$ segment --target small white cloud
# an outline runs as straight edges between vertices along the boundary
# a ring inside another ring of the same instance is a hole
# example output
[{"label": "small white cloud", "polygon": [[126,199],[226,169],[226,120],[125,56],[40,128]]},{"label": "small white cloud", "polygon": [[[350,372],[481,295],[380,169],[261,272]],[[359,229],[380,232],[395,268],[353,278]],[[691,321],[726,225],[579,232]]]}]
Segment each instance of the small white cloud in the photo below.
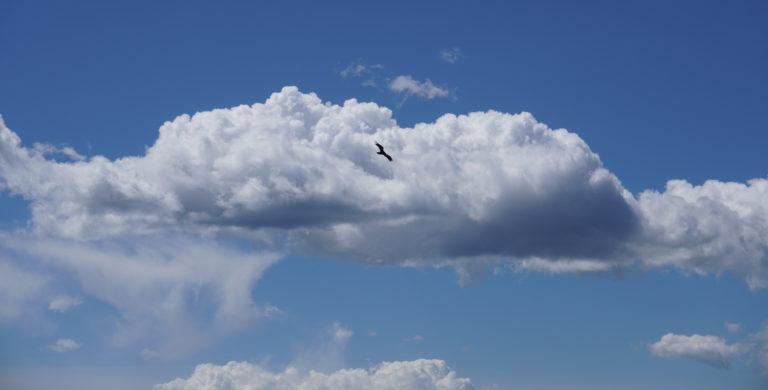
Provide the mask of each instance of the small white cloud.
[{"label": "small white cloud", "polygon": [[46,347],[54,352],[58,352],[60,353],[78,349],[81,347],[81,344],[71,339],[59,339],[54,343]]},{"label": "small white cloud", "polygon": [[469,390],[473,389],[470,379],[457,377],[456,372],[450,369],[444,361],[420,359],[412,361],[385,362],[368,369],[341,369],[327,374],[315,371],[303,374],[295,368],[290,367],[281,372],[274,373],[259,366],[245,362],[230,362],[225,365],[202,364],[197,366],[191,376],[187,379],[178,378],[170,382],[154,386],[156,390],[281,390],[295,389],[318,390],[324,389],[341,390]]},{"label": "small white cloud", "polygon": [[383,65],[380,64],[368,65],[358,63],[356,64],[352,64],[347,67],[340,72],[341,77],[359,77],[364,74],[369,73],[375,70],[383,69]]},{"label": "small white cloud", "polygon": [[408,338],[403,339],[403,341],[407,342],[414,341],[422,341],[423,339],[424,338],[420,335],[415,335],[415,336]]},{"label": "small white cloud", "polygon": [[736,355],[745,352],[748,348],[740,344],[734,344],[728,345],[724,339],[716,336],[708,335],[698,335],[696,334],[689,336],[670,333],[665,335],[657,342],[650,346],[650,350],[654,356],[673,358],[681,358],[695,361],[715,367],[729,369],[731,366],[731,359]]},{"label": "small white cloud", "polygon": [[334,322],[334,323],[328,332],[333,335],[333,340],[338,343],[346,343],[350,339],[353,334],[353,332],[347,328],[343,326],[338,322]]},{"label": "small white cloud", "polygon": [[372,330],[373,331],[369,331],[369,336],[371,337],[375,337],[377,336],[377,332]]},{"label": "small white cloud", "polygon": [[263,313],[265,318],[269,318],[278,315],[282,313],[282,310],[275,306],[271,305],[267,305],[264,309]]},{"label": "small white cloud", "polygon": [[725,322],[724,325],[729,332],[732,333],[738,333],[741,329],[741,323],[737,323]]},{"label": "small white cloud", "polygon": [[399,93],[404,93],[407,95],[413,95],[429,99],[433,99],[437,97],[446,97],[450,96],[450,92],[446,89],[434,85],[429,78],[422,82],[414,79],[409,75],[399,75],[389,85],[389,90]]},{"label": "small white cloud", "polygon": [[515,270],[521,271],[524,270],[529,271],[546,272],[554,274],[569,273],[585,273],[607,271],[616,266],[611,263],[603,261],[583,260],[576,259],[572,260],[549,260],[541,258],[530,258],[519,262]]},{"label": "small white cloud", "polygon": [[140,353],[140,356],[145,360],[150,360],[159,357],[160,355],[159,353],[153,350],[144,348]]},{"label": "small white cloud", "polygon": [[52,300],[49,305],[49,309],[53,311],[65,312],[74,307],[82,304],[82,300],[78,298],[67,296],[59,296]]},{"label": "small white cloud", "polygon": [[440,51],[441,58],[445,61],[449,63],[454,63],[463,57],[463,52],[457,47],[449,49],[444,49]]}]

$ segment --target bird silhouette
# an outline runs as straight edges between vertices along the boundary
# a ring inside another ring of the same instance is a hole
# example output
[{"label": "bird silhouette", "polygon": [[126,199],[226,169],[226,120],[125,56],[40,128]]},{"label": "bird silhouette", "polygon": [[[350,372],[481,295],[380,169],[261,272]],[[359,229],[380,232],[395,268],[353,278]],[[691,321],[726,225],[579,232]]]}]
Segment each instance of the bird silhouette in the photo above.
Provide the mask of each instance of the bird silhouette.
[{"label": "bird silhouette", "polygon": [[383,146],[377,142],[376,145],[379,149],[379,152],[375,153],[378,154],[382,155],[385,157],[391,162],[392,161],[392,157],[385,152]]}]

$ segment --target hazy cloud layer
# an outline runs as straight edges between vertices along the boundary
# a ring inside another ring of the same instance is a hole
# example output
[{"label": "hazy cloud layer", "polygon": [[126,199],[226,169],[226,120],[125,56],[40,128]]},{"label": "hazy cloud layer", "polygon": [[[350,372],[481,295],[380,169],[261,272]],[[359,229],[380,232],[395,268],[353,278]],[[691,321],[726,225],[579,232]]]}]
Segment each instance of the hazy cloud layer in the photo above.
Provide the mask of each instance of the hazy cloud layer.
[{"label": "hazy cloud layer", "polygon": [[[523,269],[563,272],[603,271],[634,264],[675,267],[701,273],[730,271],[742,276],[753,289],[768,287],[768,179],[753,179],[746,184],[711,181],[697,187],[680,180],[669,181],[665,192],[645,191],[634,198],[579,136],[562,129],[552,130],[526,113],[513,115],[491,111],[458,116],[450,114],[412,128],[398,127],[389,109],[351,99],[340,106],[322,102],[315,94],[303,94],[288,86],[262,103],[181,116],[161,126],[158,140],[142,155],[111,161],[98,155],[85,161],[55,162],[38,149],[22,147],[20,138],[0,122],[0,185],[30,201],[33,231],[38,235],[86,240],[141,234],[180,232],[187,234],[226,233],[251,239],[256,245],[277,250],[332,255],[369,263],[458,267],[463,276],[495,262],[513,260]],[[400,90],[414,95],[424,84],[404,78]],[[394,158],[393,163],[375,154],[377,140]]]},{"label": "hazy cloud layer", "polygon": [[291,390],[299,389],[306,390],[357,390],[361,389],[372,390],[469,390],[473,388],[469,379],[457,377],[455,372],[450,369],[443,360],[422,360],[382,363],[369,369],[343,369],[327,374],[314,371],[304,374],[294,368],[288,368],[281,372],[274,373],[259,366],[244,362],[230,362],[225,365],[200,364],[196,367],[193,374],[187,379],[179,378],[173,381],[155,386],[155,390]]},{"label": "hazy cloud layer", "polygon": [[665,335],[658,341],[650,346],[651,352],[656,356],[672,358],[680,358],[692,360],[712,366],[720,368],[731,368],[731,359],[735,356],[745,352],[745,347],[740,344],[727,344],[725,340],[717,336],[705,335],[696,335],[688,336],[669,333]]},{"label": "hazy cloud layer", "polygon": [[28,270],[21,267],[16,260],[10,257],[0,254],[0,324],[7,322],[13,322],[17,320],[21,317],[30,317],[34,315],[36,311],[36,307],[44,298],[42,292],[47,283],[49,278],[37,272]]}]

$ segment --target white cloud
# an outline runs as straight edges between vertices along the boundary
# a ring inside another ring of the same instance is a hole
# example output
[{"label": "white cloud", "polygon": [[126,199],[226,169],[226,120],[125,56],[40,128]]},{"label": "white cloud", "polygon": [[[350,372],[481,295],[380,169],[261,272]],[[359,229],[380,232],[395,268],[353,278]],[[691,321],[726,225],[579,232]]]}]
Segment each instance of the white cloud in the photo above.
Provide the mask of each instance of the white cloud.
[{"label": "white cloud", "polygon": [[656,356],[672,358],[680,358],[692,360],[715,367],[724,368],[730,368],[733,357],[746,351],[746,347],[740,344],[734,344],[728,345],[724,339],[716,336],[695,334],[690,336],[668,333],[662,337],[659,341],[650,346],[651,352]]},{"label": "white cloud", "polygon": [[83,303],[81,299],[68,296],[58,296],[50,302],[49,307],[50,310],[61,312],[65,312],[74,307]]},{"label": "white cloud", "polygon": [[340,74],[343,77],[359,77],[367,73],[370,73],[377,70],[383,69],[383,65],[379,64],[369,65],[358,63],[349,65],[349,66],[341,71]]},{"label": "white cloud", "polygon": [[444,49],[440,51],[441,58],[445,61],[449,63],[454,63],[463,57],[463,52],[457,47],[449,49]]},{"label": "white cloud", "polygon": [[738,333],[741,329],[742,326],[741,323],[737,323],[725,322],[724,325],[729,332],[732,333]]},{"label": "white cloud", "polygon": [[60,353],[78,349],[82,346],[75,341],[70,339],[58,339],[56,342],[46,347],[54,352],[58,352]]},{"label": "white cloud", "polygon": [[423,339],[424,338],[420,335],[415,335],[415,336],[408,338],[403,339],[403,341],[407,342],[416,341],[422,341]]},{"label": "white cloud", "polygon": [[413,95],[429,99],[433,99],[437,97],[446,97],[450,96],[450,92],[446,89],[436,86],[428,78],[424,83],[414,79],[409,75],[400,75],[389,83],[389,90],[399,93],[404,93],[407,95]]},{"label": "white cloud", "polygon": [[610,262],[602,261],[582,260],[578,259],[572,260],[565,259],[561,260],[551,260],[536,257],[520,261],[516,269],[542,272],[546,272],[554,274],[569,273],[594,272],[609,271],[615,266]]},{"label": "white cloud", "polygon": [[469,390],[473,388],[469,379],[457,377],[443,360],[420,360],[382,363],[369,369],[343,369],[326,374],[314,371],[304,374],[294,368],[288,368],[281,372],[274,373],[259,366],[244,362],[230,362],[225,365],[202,364],[197,366],[191,376],[187,379],[178,378],[173,381],[155,386],[155,390],[289,390],[297,389],[308,390],[322,390],[326,389],[341,390]]},{"label": "white cloud", "polygon": [[73,148],[69,147],[57,147],[49,144],[33,143],[33,149],[42,155],[63,155],[75,161],[84,161],[85,157],[76,152]]},{"label": "white cloud", "polygon": [[751,289],[768,288],[768,179],[751,179],[747,184],[709,180],[699,187],[682,180],[668,181],[665,192],[645,191],[638,196],[638,213],[643,219],[643,238],[638,240],[646,264],[653,266],[671,265],[699,273],[731,271],[743,276]]},{"label": "white cloud", "polygon": [[163,357],[173,358],[185,355],[227,334],[244,328],[263,316],[263,310],[255,305],[251,298],[251,290],[266,268],[280,258],[275,254],[242,250],[197,237],[163,235],[131,237],[112,240],[80,242],[18,234],[11,236],[0,232],[0,248],[13,251],[32,262],[59,270],[58,274],[74,279],[84,292],[112,305],[120,312],[113,341],[118,345],[126,345],[139,341],[155,343]]},{"label": "white cloud", "polygon": [[[295,87],[286,87],[263,103],[181,116],[161,127],[158,139],[144,155],[111,160],[98,156],[79,162],[57,162],[46,159],[42,152],[23,147],[18,136],[0,123],[0,183],[30,202],[32,231],[40,236],[88,240],[111,239],[124,235],[181,234],[226,234],[246,238],[260,246],[280,251],[338,256],[369,263],[414,266],[454,266],[465,280],[480,269],[502,261],[515,261],[524,269],[552,272],[589,272],[619,269],[634,264],[652,267],[670,266],[699,273],[732,272],[743,277],[752,289],[768,287],[768,179],[754,179],[745,184],[710,181],[698,187],[680,180],[670,181],[665,192],[645,191],[634,198],[580,137],[563,129],[552,130],[526,113],[512,115],[493,111],[443,116],[432,123],[421,123],[411,128],[399,128],[388,108],[348,99],[342,106],[322,102],[315,94],[302,94]],[[439,92],[417,92],[426,85],[404,77],[400,91],[437,97]],[[375,154],[378,140],[396,160],[391,163]]]}]

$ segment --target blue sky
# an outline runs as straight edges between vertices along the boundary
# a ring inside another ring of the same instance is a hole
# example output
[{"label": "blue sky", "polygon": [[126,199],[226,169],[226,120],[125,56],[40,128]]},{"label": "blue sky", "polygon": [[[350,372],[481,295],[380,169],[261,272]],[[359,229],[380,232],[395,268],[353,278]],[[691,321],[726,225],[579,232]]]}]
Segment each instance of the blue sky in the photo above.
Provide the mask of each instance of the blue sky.
[{"label": "blue sky", "polygon": [[[344,376],[345,368],[371,368],[367,375],[385,375],[382,362],[405,362],[398,370],[441,361],[456,373],[447,388],[467,388],[458,378],[468,378],[476,389],[763,389],[768,383],[768,224],[764,117],[768,109],[768,6],[762,2],[558,2],[404,3],[319,2],[132,3],[12,1],[0,5],[0,154],[0,304],[0,370],[4,388],[143,388],[193,376],[196,365],[209,363],[227,373],[227,361],[247,362],[246,370],[280,373],[290,366]],[[388,165],[374,154],[374,138],[396,158]],[[324,145],[323,130],[337,141]],[[376,105],[344,104],[349,98]]]}]

